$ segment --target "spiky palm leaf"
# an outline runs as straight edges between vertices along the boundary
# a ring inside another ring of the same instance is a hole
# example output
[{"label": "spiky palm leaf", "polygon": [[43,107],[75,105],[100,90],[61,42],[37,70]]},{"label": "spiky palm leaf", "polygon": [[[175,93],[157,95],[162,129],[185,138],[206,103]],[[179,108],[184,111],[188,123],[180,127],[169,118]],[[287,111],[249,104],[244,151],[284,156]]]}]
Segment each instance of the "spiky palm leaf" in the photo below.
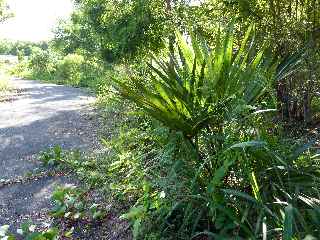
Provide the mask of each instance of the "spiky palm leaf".
[{"label": "spiky palm leaf", "polygon": [[117,82],[117,87],[122,96],[133,101],[147,113],[160,121],[169,128],[183,132],[185,136],[192,138],[205,126],[209,125],[217,126],[222,123],[227,116],[231,117],[233,112],[241,110],[243,106],[253,104],[264,92],[267,80],[270,75],[271,68],[263,64],[264,48],[258,51],[254,50],[254,25],[249,27],[238,49],[234,42],[233,31],[234,26],[230,25],[224,35],[219,34],[215,50],[210,50],[201,38],[191,34],[191,44],[189,44],[180,33],[176,33],[177,45],[178,52],[177,56],[170,56],[171,62],[154,60],[154,64],[149,65],[155,76],[148,79],[146,86],[139,78],[132,78],[130,83]]}]

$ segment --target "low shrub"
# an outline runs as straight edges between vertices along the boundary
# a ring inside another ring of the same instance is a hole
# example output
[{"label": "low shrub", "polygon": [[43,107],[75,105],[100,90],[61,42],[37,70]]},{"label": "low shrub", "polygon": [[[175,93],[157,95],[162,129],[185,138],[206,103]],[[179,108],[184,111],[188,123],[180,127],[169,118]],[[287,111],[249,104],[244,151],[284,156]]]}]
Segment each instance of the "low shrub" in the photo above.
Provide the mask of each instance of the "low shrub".
[{"label": "low shrub", "polygon": [[32,79],[49,80],[53,79],[56,69],[57,55],[52,52],[48,50],[43,50],[39,48],[32,48],[32,53],[28,60],[28,67],[31,71],[31,76],[28,76],[32,78]]},{"label": "low shrub", "polygon": [[70,85],[77,86],[80,84],[82,72],[82,66],[84,63],[84,57],[80,55],[76,54],[70,54],[66,56],[61,60],[59,62],[57,65],[57,69],[55,73],[55,78],[58,82]]},{"label": "low shrub", "polygon": [[[41,154],[44,164],[57,166],[62,165],[71,169],[87,184],[87,189],[97,189],[103,192],[105,197],[120,201],[124,208],[122,218],[129,220],[132,224],[133,235],[135,239],[277,239],[313,239],[320,235],[320,174],[319,155],[311,148],[312,144],[296,144],[294,140],[282,138],[281,126],[274,124],[274,96],[270,86],[293,72],[299,59],[289,57],[281,64],[275,63],[265,56],[263,47],[256,47],[254,41],[254,26],[251,25],[242,41],[234,41],[233,26],[229,26],[219,37],[213,51],[202,38],[191,33],[187,42],[180,33],[176,34],[177,46],[174,53],[163,60],[153,59],[146,69],[143,63],[139,70],[128,73],[129,69],[107,70],[95,59],[88,60],[77,54],[67,55],[57,66],[50,68],[49,62],[38,63],[45,54],[35,54],[31,59],[34,63],[33,70],[47,69],[44,72],[59,76],[61,82],[77,86],[87,86],[97,88],[100,94],[99,103],[114,120],[114,132],[108,132],[103,142],[110,151],[107,155],[83,159],[78,155],[67,155],[57,147]],[[70,188],[58,188],[53,197],[56,203],[53,215],[74,218],[87,211],[83,206],[83,191]],[[105,75],[114,82],[112,86],[108,84],[109,79],[103,80]]]},{"label": "low shrub", "polygon": [[99,60],[93,57],[89,59],[86,59],[83,63],[81,67],[81,78],[79,84],[79,86],[84,87],[88,87],[96,91],[102,86],[107,85],[109,85],[110,81],[111,80],[108,80],[109,75],[112,73],[111,67],[105,67],[103,63]]},{"label": "low shrub", "polygon": [[10,69],[10,74],[17,77],[26,78],[33,78],[33,75],[32,71],[29,67],[30,64],[29,63],[27,60],[23,60],[15,65]]}]

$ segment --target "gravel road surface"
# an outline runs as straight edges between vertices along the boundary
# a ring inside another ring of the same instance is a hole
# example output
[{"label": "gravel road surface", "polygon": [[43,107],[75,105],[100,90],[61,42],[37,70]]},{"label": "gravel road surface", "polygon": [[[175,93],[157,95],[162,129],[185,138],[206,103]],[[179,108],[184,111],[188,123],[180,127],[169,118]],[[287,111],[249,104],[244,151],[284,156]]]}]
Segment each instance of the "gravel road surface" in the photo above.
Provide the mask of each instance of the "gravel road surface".
[{"label": "gravel road surface", "polygon": [[13,180],[19,177],[25,176],[40,165],[37,159],[37,154],[41,151],[45,150],[55,145],[60,145],[64,149],[77,149],[85,151],[93,151],[98,145],[98,141],[96,132],[97,126],[94,119],[94,112],[91,106],[95,99],[83,90],[75,88],[51,84],[43,83],[37,81],[13,79],[12,83],[17,91],[9,96],[5,101],[0,102],[0,225],[9,224],[16,226],[25,219],[40,220],[42,216],[50,207],[50,197],[55,185],[71,181],[64,177],[46,177],[23,184],[14,184],[6,186],[1,186],[1,181]]}]

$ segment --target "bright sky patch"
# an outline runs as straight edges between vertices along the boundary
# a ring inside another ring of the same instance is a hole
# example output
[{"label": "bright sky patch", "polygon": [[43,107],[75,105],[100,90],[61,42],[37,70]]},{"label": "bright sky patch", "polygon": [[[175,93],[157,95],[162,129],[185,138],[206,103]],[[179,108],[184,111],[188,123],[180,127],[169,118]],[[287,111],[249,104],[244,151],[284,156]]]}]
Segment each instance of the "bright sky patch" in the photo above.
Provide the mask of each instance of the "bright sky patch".
[{"label": "bright sky patch", "polygon": [[52,30],[60,18],[67,18],[71,14],[72,10],[72,4],[71,0],[8,0],[8,5],[9,4],[12,11],[15,15],[15,17],[6,21],[6,22],[0,24],[0,38],[6,38],[16,40],[21,40],[36,41],[47,40],[52,37]]}]

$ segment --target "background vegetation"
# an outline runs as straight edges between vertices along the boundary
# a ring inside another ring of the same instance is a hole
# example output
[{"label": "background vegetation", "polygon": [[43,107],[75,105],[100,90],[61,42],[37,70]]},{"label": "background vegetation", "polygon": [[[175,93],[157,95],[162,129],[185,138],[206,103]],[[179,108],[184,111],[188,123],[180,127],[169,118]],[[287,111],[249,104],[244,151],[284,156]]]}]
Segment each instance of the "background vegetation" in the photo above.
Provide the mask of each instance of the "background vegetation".
[{"label": "background vegetation", "polygon": [[9,40],[3,39],[0,42],[0,54],[3,55],[19,55],[30,56],[33,48],[37,47],[42,49],[44,50],[48,49],[48,46],[46,42],[34,43],[35,42],[21,41],[16,41],[14,42]]}]

